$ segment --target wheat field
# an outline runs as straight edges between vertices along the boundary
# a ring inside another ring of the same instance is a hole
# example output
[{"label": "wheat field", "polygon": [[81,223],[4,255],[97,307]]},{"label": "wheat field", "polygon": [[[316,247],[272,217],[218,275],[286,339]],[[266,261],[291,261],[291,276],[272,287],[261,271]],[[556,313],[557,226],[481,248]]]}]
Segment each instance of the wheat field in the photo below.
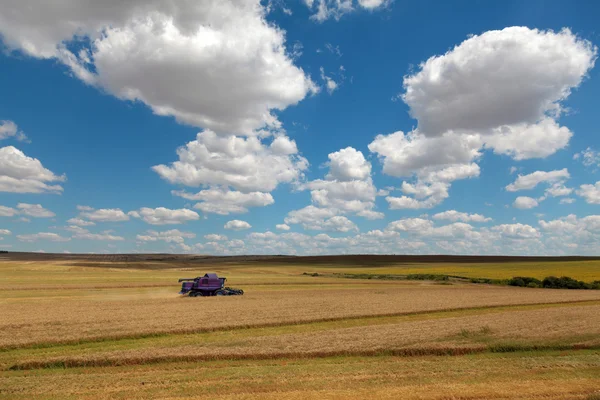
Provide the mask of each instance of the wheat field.
[{"label": "wheat field", "polygon": [[[0,398],[16,399],[33,398],[219,398],[266,399],[345,398],[471,399],[593,399],[600,389],[600,291],[537,289],[450,282],[361,280],[336,277],[331,273],[430,271],[476,277],[510,277],[522,270],[525,276],[567,275],[563,271],[581,272],[570,276],[588,280],[600,279],[600,261],[579,262],[523,263],[388,265],[335,265],[263,263],[258,262],[206,263],[145,261],[92,263],[89,259],[58,260],[0,260]],[[245,289],[245,296],[198,298],[179,297],[177,278],[194,276],[213,271],[228,278],[228,285]],[[304,272],[321,274],[314,278]]]}]

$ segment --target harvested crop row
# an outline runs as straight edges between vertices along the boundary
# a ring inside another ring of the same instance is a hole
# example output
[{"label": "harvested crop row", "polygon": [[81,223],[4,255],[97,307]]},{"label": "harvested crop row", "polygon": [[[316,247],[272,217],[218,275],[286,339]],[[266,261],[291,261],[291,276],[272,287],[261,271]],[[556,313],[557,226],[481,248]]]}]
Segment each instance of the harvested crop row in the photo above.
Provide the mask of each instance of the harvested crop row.
[{"label": "harvested crop row", "polygon": [[406,321],[399,323],[375,326],[371,325],[311,332],[285,333],[275,331],[272,335],[268,329],[255,331],[256,336],[249,336],[240,331],[223,334],[199,334],[172,340],[145,340],[142,347],[122,350],[111,350],[110,346],[85,348],[80,346],[72,349],[64,348],[59,356],[45,354],[44,350],[4,354],[0,359],[3,365],[18,369],[60,366],[64,367],[129,365],[173,361],[192,361],[224,359],[265,359],[329,357],[339,355],[397,355],[406,356],[429,355],[454,355],[490,351],[506,352],[545,349],[600,348],[600,305],[560,307],[522,311],[506,311],[492,314],[461,316],[441,319]]},{"label": "harvested crop row", "polygon": [[0,323],[0,348],[45,343],[55,343],[132,335],[147,335],[198,330],[232,328],[271,324],[289,324],[365,316],[387,315],[475,307],[596,300],[600,300],[600,291],[567,291],[500,287],[462,286],[383,286],[375,285],[371,288],[346,290],[342,289],[282,291],[249,291],[244,296],[228,298],[181,298],[167,292],[160,296],[154,292],[134,299],[124,289],[122,299],[116,294],[92,300],[43,299],[42,291],[40,301],[3,302],[3,317]]}]

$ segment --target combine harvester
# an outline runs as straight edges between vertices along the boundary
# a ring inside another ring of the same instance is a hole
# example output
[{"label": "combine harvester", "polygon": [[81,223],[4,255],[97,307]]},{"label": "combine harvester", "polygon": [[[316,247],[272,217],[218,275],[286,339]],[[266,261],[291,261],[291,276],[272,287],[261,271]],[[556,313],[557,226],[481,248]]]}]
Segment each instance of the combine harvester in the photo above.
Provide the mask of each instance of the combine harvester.
[{"label": "combine harvester", "polygon": [[189,297],[206,296],[220,296],[243,295],[244,291],[240,289],[235,289],[224,286],[226,278],[222,277],[218,277],[216,273],[206,273],[203,277],[189,278],[182,278],[177,281],[179,282],[183,282],[181,290],[178,294],[185,295],[189,295]]}]

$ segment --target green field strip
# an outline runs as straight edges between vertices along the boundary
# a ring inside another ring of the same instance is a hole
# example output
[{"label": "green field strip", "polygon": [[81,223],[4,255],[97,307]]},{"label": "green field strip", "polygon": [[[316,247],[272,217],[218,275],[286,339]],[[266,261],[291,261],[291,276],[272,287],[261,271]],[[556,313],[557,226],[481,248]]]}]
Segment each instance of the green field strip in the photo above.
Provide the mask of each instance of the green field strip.
[{"label": "green field strip", "polygon": [[460,356],[484,353],[521,353],[545,351],[557,351],[600,350],[600,343],[586,344],[574,344],[514,343],[510,342],[487,345],[474,346],[430,347],[362,350],[349,350],[298,352],[284,352],[224,354],[195,354],[191,355],[179,354],[164,356],[149,356],[114,358],[103,358],[87,359],[79,357],[62,357],[58,359],[46,360],[38,360],[18,362],[8,367],[9,371],[43,369],[55,369],[128,366],[180,362],[201,362],[225,360],[294,360],[339,357],[380,357],[384,356],[405,357],[444,356]]}]

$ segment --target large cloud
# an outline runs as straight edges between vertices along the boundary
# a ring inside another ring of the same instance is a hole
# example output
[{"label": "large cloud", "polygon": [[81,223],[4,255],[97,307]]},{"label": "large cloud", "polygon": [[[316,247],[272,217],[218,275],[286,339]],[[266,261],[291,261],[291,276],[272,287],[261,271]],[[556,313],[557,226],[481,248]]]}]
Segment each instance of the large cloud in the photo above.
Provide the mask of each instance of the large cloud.
[{"label": "large cloud", "polygon": [[[559,126],[556,120],[564,108],[561,104],[582,81],[595,62],[597,50],[589,41],[580,39],[566,29],[559,32],[541,31],[524,27],[511,27],[498,31],[490,31],[471,37],[443,55],[432,57],[420,65],[417,72],[404,78],[404,93],[400,96],[409,107],[411,115],[418,120],[418,128],[409,133],[398,132],[387,135],[378,135],[368,148],[382,160],[384,174],[400,177],[416,177],[416,183],[403,183],[403,191],[416,197],[387,197],[391,208],[432,208],[448,197],[451,181],[478,176],[480,171],[475,163],[482,154],[481,150],[487,148],[518,160],[546,157],[567,146],[572,133],[568,128]],[[442,180],[439,171],[464,171],[464,174],[449,174]]]},{"label": "large cloud", "polygon": [[219,136],[209,130],[198,133],[196,140],[190,142],[176,151],[180,159],[168,165],[159,165],[152,167],[162,178],[172,183],[183,184],[189,186],[214,185],[225,187],[229,186],[246,193],[254,191],[269,192],[273,190],[281,183],[286,183],[294,181],[300,178],[304,170],[309,166],[306,159],[298,155],[295,143],[287,138],[273,141],[269,147],[263,144],[259,138],[253,137],[245,138],[233,136]]},{"label": "large cloud", "polygon": [[57,182],[62,182],[66,180],[65,176],[57,176],[51,171],[43,167],[42,163],[37,159],[28,157],[20,150],[12,146],[0,148],[0,192],[27,193],[61,193],[64,189],[59,185],[50,183]]},{"label": "large cloud", "polygon": [[[278,127],[279,122],[271,110],[285,108],[300,101],[309,93],[318,89],[286,52],[284,32],[265,20],[265,9],[258,0],[221,0],[191,1],[150,0],[104,1],[100,8],[96,0],[66,0],[50,3],[31,0],[0,0],[0,32],[9,48],[20,50],[33,57],[57,59],[71,68],[76,76],[122,99],[143,101],[158,115],[173,116],[184,123],[221,132],[251,134],[263,126]],[[90,47],[74,55],[64,43],[89,37]]]},{"label": "large cloud", "polygon": [[401,97],[409,105],[411,115],[419,121],[418,130],[427,135],[440,135],[448,131],[489,134],[499,127],[527,123],[534,124],[550,115],[555,115],[561,111],[560,102],[566,99],[573,88],[577,87],[594,63],[597,50],[589,41],[579,39],[566,28],[558,33],[522,27],[510,27],[473,36],[443,55],[432,57],[420,66],[419,72],[404,79],[405,94]]}]

